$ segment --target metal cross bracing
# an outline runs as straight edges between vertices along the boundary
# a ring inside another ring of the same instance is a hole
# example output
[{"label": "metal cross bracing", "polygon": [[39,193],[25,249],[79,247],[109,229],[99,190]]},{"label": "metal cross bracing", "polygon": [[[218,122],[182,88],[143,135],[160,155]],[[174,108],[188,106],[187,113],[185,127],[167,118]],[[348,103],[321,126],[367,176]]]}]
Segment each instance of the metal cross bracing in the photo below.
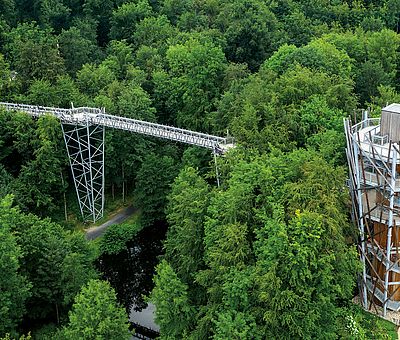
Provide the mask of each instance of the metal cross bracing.
[{"label": "metal cross bracing", "polygon": [[380,131],[380,119],[375,118],[367,119],[353,126],[347,118],[344,122],[347,146],[346,151],[350,175],[349,186],[352,202],[352,216],[359,230],[359,240],[358,249],[363,268],[362,274],[359,281],[361,300],[365,309],[374,309],[378,312],[378,305],[383,306],[383,315],[386,315],[388,309],[400,311],[400,180],[397,173],[400,169],[400,149],[398,144],[388,140],[383,143],[379,142],[382,137]]},{"label": "metal cross bracing", "polygon": [[[55,116],[60,120],[64,135],[64,139],[68,154],[75,187],[82,216],[86,220],[96,221],[103,216],[104,204],[104,135],[105,127],[113,128],[184,143],[210,149],[214,155],[222,154],[235,145],[232,138],[225,138],[193,131],[155,123],[106,114],[104,109],[85,107],[67,109],[32,105],[0,102],[0,107],[8,111],[15,111],[24,112],[34,117],[38,117],[48,114]],[[216,164],[217,179],[219,185],[218,169]]]},{"label": "metal cross bracing", "polygon": [[98,125],[92,125],[86,124],[85,126],[61,124],[71,167],[74,183],[80,207],[80,210],[84,220],[89,220],[96,221],[103,216],[104,204],[104,138],[105,128]]}]

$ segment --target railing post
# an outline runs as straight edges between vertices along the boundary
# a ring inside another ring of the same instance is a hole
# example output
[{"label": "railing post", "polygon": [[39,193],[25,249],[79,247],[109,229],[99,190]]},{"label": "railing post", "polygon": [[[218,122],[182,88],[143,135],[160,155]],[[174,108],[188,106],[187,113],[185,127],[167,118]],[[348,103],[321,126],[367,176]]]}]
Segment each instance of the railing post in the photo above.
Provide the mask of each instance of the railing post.
[{"label": "railing post", "polygon": [[220,185],[219,172],[218,168],[217,159],[217,152],[216,145],[214,145],[213,152],[215,167],[216,174],[217,186],[219,189]]}]

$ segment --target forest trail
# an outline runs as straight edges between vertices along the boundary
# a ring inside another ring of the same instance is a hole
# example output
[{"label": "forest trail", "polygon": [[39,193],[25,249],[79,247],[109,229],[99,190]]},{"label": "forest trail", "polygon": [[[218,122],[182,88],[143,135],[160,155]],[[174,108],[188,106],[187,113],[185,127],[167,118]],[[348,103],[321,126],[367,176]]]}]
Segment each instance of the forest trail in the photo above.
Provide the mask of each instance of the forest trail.
[{"label": "forest trail", "polygon": [[106,230],[110,225],[122,223],[123,222],[137,211],[137,208],[136,208],[132,206],[128,206],[128,207],[124,209],[111,218],[107,221],[99,226],[90,228],[86,232],[86,239],[89,240],[93,240],[100,236],[102,236]]}]

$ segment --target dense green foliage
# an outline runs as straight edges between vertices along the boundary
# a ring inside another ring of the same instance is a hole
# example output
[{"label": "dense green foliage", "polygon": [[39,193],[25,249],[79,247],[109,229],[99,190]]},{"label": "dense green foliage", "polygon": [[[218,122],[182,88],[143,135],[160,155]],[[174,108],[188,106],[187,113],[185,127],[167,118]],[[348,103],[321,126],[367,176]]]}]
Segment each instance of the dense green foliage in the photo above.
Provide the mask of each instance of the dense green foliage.
[{"label": "dense green foliage", "polygon": [[142,227],[140,223],[133,223],[127,222],[122,224],[116,225],[112,225],[108,227],[104,235],[101,239],[100,246],[100,252],[104,254],[116,254],[125,248],[127,242],[133,238],[136,234]]},{"label": "dense green foliage", "polygon": [[[340,189],[344,180],[344,171],[328,163],[314,151],[299,150],[286,154],[276,152],[268,156],[255,156],[251,157],[232,155],[236,161],[231,167],[222,189],[210,192],[192,168],[186,168],[176,180],[169,198],[170,209],[168,215],[171,225],[166,242],[166,258],[170,264],[165,263],[158,268],[153,296],[156,305],[163,306],[160,296],[169,301],[177,299],[182,293],[186,305],[178,308],[192,312],[180,333],[202,338],[263,338],[264,334],[271,338],[282,337],[289,338],[334,338],[338,331],[336,316],[340,314],[342,302],[351,298],[357,267],[357,256],[354,246],[346,244],[344,235],[351,233],[351,226],[346,223],[346,194]],[[157,309],[157,314],[161,327],[165,324],[166,336],[174,336],[168,322],[172,317]],[[167,272],[181,289],[170,290],[163,282]],[[281,334],[283,328],[286,335]]]},{"label": "dense green foliage", "polygon": [[115,293],[108,283],[100,280],[90,280],[87,285],[83,287],[81,291],[76,297],[69,316],[69,323],[57,336],[61,339],[130,339],[131,335],[128,329],[127,317],[123,308],[118,306]]},{"label": "dense green foliage", "polygon": [[[216,189],[214,164],[209,152],[111,129],[106,132],[106,198],[132,202],[141,210],[140,222],[110,228],[100,245],[100,252],[79,233],[68,231],[79,214],[59,122],[51,117],[31,118],[23,114],[0,111],[0,262],[0,334],[28,333],[28,322],[64,324],[69,311],[71,321],[60,334],[81,338],[108,338],[110,333],[85,333],[83,318],[96,308],[115,311],[115,299],[107,284],[91,280],[97,276],[91,264],[99,253],[117,254],[138,229],[169,223],[164,257],[157,268],[151,299],[156,303],[162,338],[241,339],[274,338],[351,338],[355,335],[342,325],[355,319],[360,335],[377,338],[365,316],[349,307],[359,268],[354,243],[356,234],[348,219],[348,196],[345,189],[344,142],[342,119],[369,105],[376,114],[386,102],[400,101],[399,86],[399,2],[395,0],[372,1],[278,1],[109,0],[0,0],[0,100],[63,107],[93,106],[105,107],[107,113],[235,137],[237,148],[217,160],[221,186]],[[87,299],[100,297],[104,288],[106,305],[85,305]],[[122,338],[127,335],[123,326],[113,328]],[[74,311],[70,312],[74,298],[83,286],[87,287],[77,297]]]},{"label": "dense green foliage", "polygon": [[24,314],[25,309],[30,312],[26,317],[33,322],[49,319],[58,322],[65,316],[73,302],[75,296],[83,284],[97,276],[92,263],[95,258],[94,250],[84,239],[82,234],[65,231],[62,227],[48,219],[41,219],[31,214],[23,214],[18,208],[12,207],[12,200],[10,196],[6,196],[0,203],[0,220],[1,232],[4,236],[4,254],[2,254],[2,275],[7,282],[2,291],[4,302],[1,307],[5,314],[2,318],[2,333],[16,330],[16,323]]},{"label": "dense green foliage", "polygon": [[0,303],[1,307],[0,311],[1,315],[0,330],[0,334],[3,334],[8,331],[14,331],[25,312],[25,300],[29,297],[31,286],[25,277],[20,274],[20,260],[22,256],[21,248],[17,243],[15,237],[10,231],[8,227],[2,225],[0,232],[0,237],[1,241],[0,248],[0,269],[1,275],[0,288]]}]

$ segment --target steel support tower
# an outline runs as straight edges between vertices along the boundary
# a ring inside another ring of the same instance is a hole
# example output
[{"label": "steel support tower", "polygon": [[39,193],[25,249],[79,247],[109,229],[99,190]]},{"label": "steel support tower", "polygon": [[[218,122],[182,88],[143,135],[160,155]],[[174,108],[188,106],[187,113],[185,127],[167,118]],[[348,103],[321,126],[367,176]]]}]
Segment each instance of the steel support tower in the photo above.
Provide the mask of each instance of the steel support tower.
[{"label": "steel support tower", "polygon": [[[71,170],[81,213],[84,220],[95,222],[103,216],[104,206],[104,145],[105,127],[113,128],[184,143],[210,149],[214,156],[225,153],[228,149],[234,146],[232,138],[225,138],[160,124],[106,114],[104,109],[84,107],[68,109],[21,104],[0,102],[0,108],[10,111],[24,112],[34,117],[39,117],[47,114],[57,117],[60,121],[64,135],[64,139],[69,158]],[[218,169],[216,164],[217,182],[219,186]]]},{"label": "steel support tower", "polygon": [[104,126],[86,124],[85,126],[61,124],[63,131],[64,139],[69,158],[70,165],[81,213],[85,221],[86,220],[96,221],[103,216],[104,206],[104,138],[105,130]]}]

